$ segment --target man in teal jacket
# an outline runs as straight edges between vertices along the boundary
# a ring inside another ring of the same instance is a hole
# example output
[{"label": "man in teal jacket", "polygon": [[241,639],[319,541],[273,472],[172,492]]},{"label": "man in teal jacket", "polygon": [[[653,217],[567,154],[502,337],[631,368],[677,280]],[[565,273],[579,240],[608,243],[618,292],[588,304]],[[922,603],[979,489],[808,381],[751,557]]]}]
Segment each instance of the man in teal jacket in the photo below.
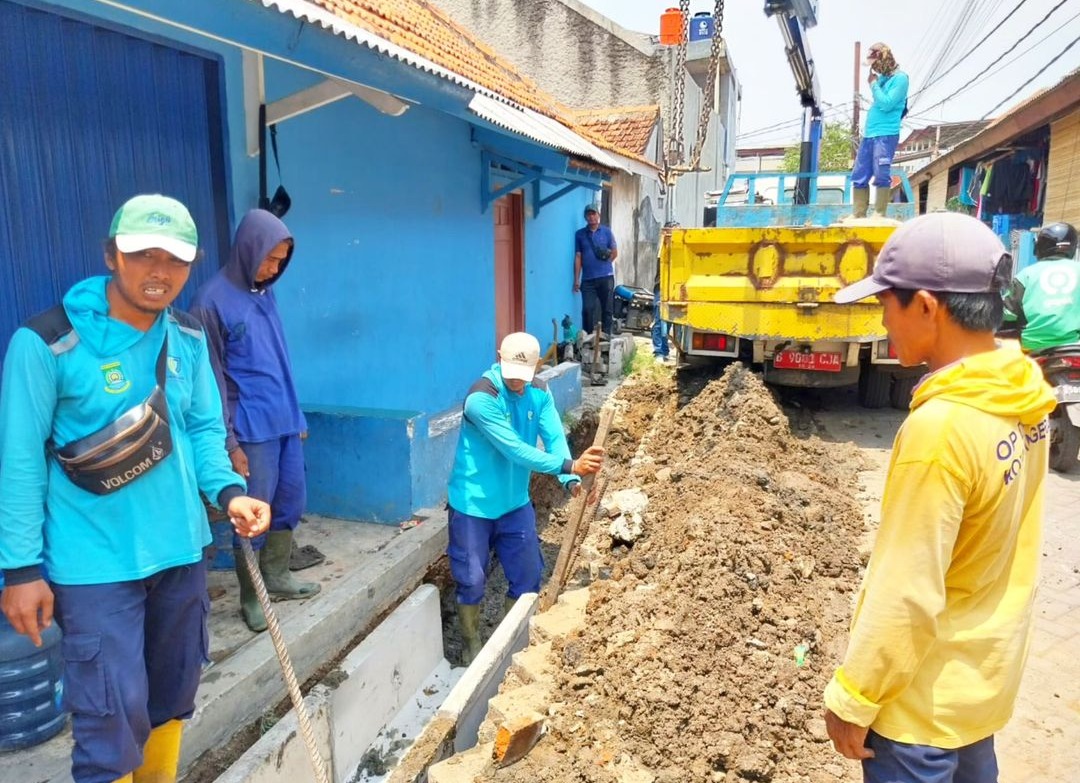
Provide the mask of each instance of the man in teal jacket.
[{"label": "man in teal jacket", "polygon": [[876,43],[871,47],[867,60],[871,70],[868,79],[874,102],[868,111],[863,137],[858,150],[851,178],[853,190],[854,217],[866,217],[869,206],[869,186],[872,181],[876,189],[875,212],[884,217],[891,194],[891,165],[899,139],[902,119],[906,113],[909,84],[909,76],[900,70],[889,47],[883,43]]},{"label": "man in teal jacket", "polygon": [[143,195],[125,202],[113,220],[104,260],[112,276],[88,278],[70,289],[59,306],[32,319],[13,335],[6,353],[0,399],[0,563],[5,581],[0,607],[14,628],[40,646],[40,633],[56,618],[63,632],[64,707],[73,714],[73,775],[75,783],[171,783],[176,777],[182,719],[191,716],[202,665],[208,658],[207,601],[203,548],[211,541],[200,491],[228,512],[238,533],[249,537],[265,532],[271,519],[268,504],[245,496],[245,481],[231,469],[217,391],[202,330],[192,318],[169,308],[185,284],[197,254],[197,230],[185,206],[165,196]]},{"label": "man in teal jacket", "polygon": [[[598,447],[589,448],[579,459],[572,459],[554,399],[544,383],[534,377],[540,352],[538,340],[527,333],[513,333],[503,339],[499,353],[500,361],[489,369],[469,391],[464,404],[464,416],[448,491],[450,512],[448,555],[457,592],[459,619],[466,645],[465,664],[471,662],[481,647],[479,632],[480,604],[484,595],[491,550],[495,551],[508,580],[507,607],[522,594],[539,591],[543,564],[529,491],[532,472],[554,474],[574,494],[580,492],[580,477],[600,471],[604,452]],[[536,447],[539,438],[546,450]]]}]

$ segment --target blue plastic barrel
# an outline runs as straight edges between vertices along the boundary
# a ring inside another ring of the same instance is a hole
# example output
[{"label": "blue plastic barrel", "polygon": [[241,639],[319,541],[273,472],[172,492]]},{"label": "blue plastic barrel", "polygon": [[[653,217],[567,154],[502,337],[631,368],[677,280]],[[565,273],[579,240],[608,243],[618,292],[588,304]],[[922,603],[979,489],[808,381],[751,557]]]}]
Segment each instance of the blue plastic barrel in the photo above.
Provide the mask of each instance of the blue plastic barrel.
[{"label": "blue plastic barrel", "polygon": [[0,613],[0,751],[11,751],[28,748],[43,742],[57,734],[64,726],[67,716],[61,709],[63,661],[61,653],[61,633],[55,622],[42,633],[42,647],[38,648],[25,636],[17,633],[4,616]]},{"label": "blue plastic barrel", "polygon": [[711,13],[706,11],[696,13],[689,22],[689,40],[692,41],[712,39],[715,35],[715,20]]}]

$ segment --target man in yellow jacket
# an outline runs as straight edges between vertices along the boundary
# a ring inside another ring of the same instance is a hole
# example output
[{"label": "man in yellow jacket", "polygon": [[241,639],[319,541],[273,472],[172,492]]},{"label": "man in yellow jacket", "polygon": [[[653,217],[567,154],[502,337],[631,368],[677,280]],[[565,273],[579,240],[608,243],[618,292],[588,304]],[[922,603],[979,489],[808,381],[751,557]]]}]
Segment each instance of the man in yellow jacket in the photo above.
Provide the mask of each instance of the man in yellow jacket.
[{"label": "man in yellow jacket", "polygon": [[915,390],[910,413],[895,439],[884,493],[880,528],[854,614],[846,656],[824,691],[827,729],[837,751],[861,762],[866,783],[995,783],[998,777],[992,737],[1010,719],[1026,656],[1040,549],[1043,495],[1048,458],[1047,416],[1056,403],[1037,366],[1017,350],[997,348],[994,333],[1002,318],[1001,289],[1009,283],[1011,260],[996,236],[983,223],[962,214],[940,213],[921,217],[898,228],[880,252],[872,276],[839,291],[834,300],[843,304],[876,295],[884,307],[884,326],[903,366],[928,365],[930,372]]}]

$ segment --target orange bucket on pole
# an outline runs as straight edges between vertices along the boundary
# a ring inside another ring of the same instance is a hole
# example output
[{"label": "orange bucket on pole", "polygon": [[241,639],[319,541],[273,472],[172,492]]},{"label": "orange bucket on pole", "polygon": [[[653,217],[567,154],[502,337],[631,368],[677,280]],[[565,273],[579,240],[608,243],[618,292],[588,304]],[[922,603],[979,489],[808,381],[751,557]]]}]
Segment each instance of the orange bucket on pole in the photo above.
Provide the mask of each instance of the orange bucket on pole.
[{"label": "orange bucket on pole", "polygon": [[677,45],[683,42],[684,38],[684,18],[679,8],[669,8],[661,15],[660,22],[660,44],[669,46]]}]

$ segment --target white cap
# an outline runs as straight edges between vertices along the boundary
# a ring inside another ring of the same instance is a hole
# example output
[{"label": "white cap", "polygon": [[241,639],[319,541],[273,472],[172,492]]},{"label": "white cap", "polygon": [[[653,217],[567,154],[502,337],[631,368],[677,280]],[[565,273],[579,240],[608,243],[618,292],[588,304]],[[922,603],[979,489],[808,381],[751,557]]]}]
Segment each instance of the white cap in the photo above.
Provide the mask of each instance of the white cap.
[{"label": "white cap", "polygon": [[504,379],[521,380],[528,382],[532,381],[540,356],[540,348],[538,340],[528,333],[518,332],[507,335],[503,340],[500,346],[499,353],[501,372]]}]

